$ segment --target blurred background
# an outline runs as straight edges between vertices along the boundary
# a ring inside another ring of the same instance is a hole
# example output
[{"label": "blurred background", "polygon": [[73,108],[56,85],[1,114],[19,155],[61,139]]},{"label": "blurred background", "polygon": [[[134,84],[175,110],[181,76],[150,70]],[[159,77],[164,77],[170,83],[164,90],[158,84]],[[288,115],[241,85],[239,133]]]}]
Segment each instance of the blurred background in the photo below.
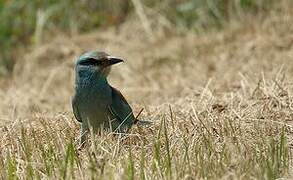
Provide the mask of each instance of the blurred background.
[{"label": "blurred background", "polygon": [[32,116],[32,112],[57,111],[70,111],[70,98],[73,93],[74,73],[74,61],[81,53],[91,50],[98,50],[105,51],[113,55],[122,57],[127,61],[123,65],[114,67],[110,77],[110,82],[121,90],[130,100],[132,104],[136,104],[140,107],[147,104],[156,106],[171,100],[177,101],[186,96],[198,96],[202,90],[212,78],[213,82],[210,91],[216,93],[229,93],[246,87],[247,94],[251,94],[263,73],[268,76],[283,72],[285,66],[288,72],[292,72],[292,21],[292,0],[161,0],[52,0],[45,1],[39,0],[1,0],[0,5],[0,85],[2,89],[0,96],[5,100],[0,103],[2,114],[11,119],[10,115],[15,113],[21,117]]},{"label": "blurred background", "polygon": [[[57,35],[63,35],[69,37],[73,37],[79,34],[83,34],[101,29],[105,29],[112,27],[119,32],[119,28],[128,21],[134,21],[137,17],[141,22],[137,24],[128,23],[128,26],[142,26],[145,34],[152,40],[156,39],[158,27],[161,31],[161,35],[167,36],[171,33],[184,33],[187,31],[191,31],[195,33],[204,33],[212,31],[219,31],[231,21],[248,21],[252,18],[264,18],[273,11],[282,11],[280,8],[285,1],[267,0],[98,0],[82,0],[78,1],[72,0],[49,0],[45,1],[37,0],[1,0],[0,4],[0,46],[1,50],[0,55],[0,76],[9,75],[13,69],[15,62],[20,59],[24,53],[39,45],[49,42]],[[132,29],[132,27],[127,28]]]},{"label": "blurred background", "polygon": [[[70,99],[73,93],[74,75],[74,61],[81,53],[91,50],[100,50],[125,59],[126,63],[114,67],[109,79],[111,84],[121,90],[133,106],[148,107],[181,101],[186,101],[186,96],[194,101],[211,82],[210,95],[218,96],[225,99],[225,94],[241,91],[248,96],[254,92],[261,79],[271,79],[276,76],[286,75],[288,78],[293,71],[292,60],[293,29],[292,25],[293,15],[291,0],[160,0],[50,0],[46,1],[36,0],[1,0],[0,5],[0,84],[2,88],[0,98],[5,100],[0,102],[1,108],[0,112],[8,121],[16,116],[23,118],[32,116],[37,112],[66,112],[71,111]],[[209,98],[207,106],[199,106],[200,110],[210,106],[213,102]]]}]

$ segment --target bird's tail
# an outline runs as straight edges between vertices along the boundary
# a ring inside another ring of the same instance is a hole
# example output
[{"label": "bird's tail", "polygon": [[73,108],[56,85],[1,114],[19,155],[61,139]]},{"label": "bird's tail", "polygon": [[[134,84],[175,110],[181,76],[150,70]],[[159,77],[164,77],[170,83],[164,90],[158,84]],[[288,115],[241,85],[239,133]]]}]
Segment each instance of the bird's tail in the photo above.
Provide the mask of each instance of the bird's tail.
[{"label": "bird's tail", "polygon": [[154,123],[150,121],[142,120],[138,120],[136,124],[139,126],[141,126],[148,127],[153,125]]},{"label": "bird's tail", "polygon": [[153,122],[144,120],[139,120],[138,118],[140,114],[141,114],[144,109],[142,108],[136,116],[135,119],[134,124],[137,124],[139,126],[150,126],[154,123]]}]

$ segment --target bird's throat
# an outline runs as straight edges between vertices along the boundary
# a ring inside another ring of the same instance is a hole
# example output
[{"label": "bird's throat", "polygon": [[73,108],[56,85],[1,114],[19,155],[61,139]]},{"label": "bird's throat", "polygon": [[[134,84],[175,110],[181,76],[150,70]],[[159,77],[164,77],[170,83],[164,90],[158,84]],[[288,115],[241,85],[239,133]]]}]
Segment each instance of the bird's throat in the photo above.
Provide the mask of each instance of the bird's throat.
[{"label": "bird's throat", "polygon": [[76,74],[76,80],[75,82],[76,86],[82,86],[80,87],[86,86],[93,87],[93,86],[109,84],[108,83],[105,75],[97,71],[81,70]]}]

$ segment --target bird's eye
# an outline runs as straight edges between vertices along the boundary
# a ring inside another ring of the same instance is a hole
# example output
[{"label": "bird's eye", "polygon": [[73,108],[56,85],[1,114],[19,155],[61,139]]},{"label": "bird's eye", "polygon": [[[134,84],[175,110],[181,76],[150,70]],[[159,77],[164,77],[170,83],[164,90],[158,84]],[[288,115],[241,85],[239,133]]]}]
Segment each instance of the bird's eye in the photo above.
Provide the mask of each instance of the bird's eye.
[{"label": "bird's eye", "polygon": [[87,59],[87,60],[80,63],[80,65],[89,66],[96,66],[101,65],[101,61],[97,60],[93,58],[91,58]]}]

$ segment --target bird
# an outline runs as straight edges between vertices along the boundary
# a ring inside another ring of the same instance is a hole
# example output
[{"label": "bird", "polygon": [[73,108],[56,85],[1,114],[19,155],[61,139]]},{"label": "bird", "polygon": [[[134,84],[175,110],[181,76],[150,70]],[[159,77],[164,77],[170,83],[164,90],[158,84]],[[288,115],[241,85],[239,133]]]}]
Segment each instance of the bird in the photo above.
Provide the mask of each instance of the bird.
[{"label": "bird", "polygon": [[120,91],[110,85],[107,79],[112,65],[120,63],[124,61],[123,59],[117,57],[111,56],[105,52],[101,51],[90,51],[85,53],[84,53],[78,57],[75,63],[75,92],[72,98],[72,109],[76,120],[81,123],[80,133],[80,137],[79,141],[80,145],[84,144],[87,138],[87,134],[91,129],[95,132],[98,132],[102,129],[107,129],[113,132],[126,133],[137,120],[133,113],[132,109]]}]

